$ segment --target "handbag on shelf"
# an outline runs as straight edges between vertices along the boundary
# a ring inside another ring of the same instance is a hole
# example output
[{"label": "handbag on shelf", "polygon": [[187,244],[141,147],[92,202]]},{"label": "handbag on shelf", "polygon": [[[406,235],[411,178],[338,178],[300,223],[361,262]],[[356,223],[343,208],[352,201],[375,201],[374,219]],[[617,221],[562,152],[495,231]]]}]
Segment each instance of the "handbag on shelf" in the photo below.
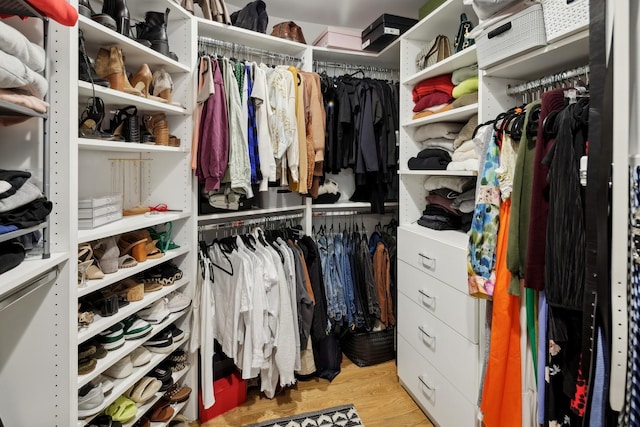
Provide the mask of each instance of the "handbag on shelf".
[{"label": "handbag on shelf", "polygon": [[301,27],[300,27],[292,21],[286,21],[274,25],[271,35],[277,37],[294,41],[299,43],[306,44],[306,41],[303,34]]},{"label": "handbag on shelf", "polygon": [[443,35],[438,35],[435,39],[426,44],[426,45],[418,54],[416,58],[416,64],[419,69],[423,69],[435,65],[436,63],[445,59],[451,55],[450,48],[450,43],[448,37]]},{"label": "handbag on shelf", "polygon": [[455,39],[454,46],[455,54],[469,47],[475,43],[475,40],[471,38],[468,38],[469,32],[473,29],[473,25],[471,21],[469,21],[465,13],[460,14],[460,23],[458,31]]}]

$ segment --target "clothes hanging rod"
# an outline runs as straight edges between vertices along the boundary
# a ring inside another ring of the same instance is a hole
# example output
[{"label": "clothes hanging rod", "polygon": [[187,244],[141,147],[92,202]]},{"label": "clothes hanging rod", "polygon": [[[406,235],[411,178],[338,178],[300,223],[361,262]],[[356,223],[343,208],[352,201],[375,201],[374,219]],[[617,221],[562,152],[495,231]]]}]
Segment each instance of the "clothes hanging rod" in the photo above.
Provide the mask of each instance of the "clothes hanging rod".
[{"label": "clothes hanging rod", "polygon": [[575,77],[582,76],[586,76],[588,82],[589,65],[583,66],[557,73],[534,80],[516,85],[514,86],[508,85],[507,90],[507,95],[511,96],[520,94],[543,87],[553,85],[556,83],[562,82]]},{"label": "clothes hanging rod", "polygon": [[271,222],[281,221],[285,221],[285,220],[302,218],[304,215],[301,211],[300,213],[288,214],[284,215],[268,216],[257,218],[253,218],[241,220],[229,221],[221,223],[207,224],[198,226],[198,231],[207,231],[246,226],[263,224]]},{"label": "clothes hanging rod", "polygon": [[198,47],[207,47],[218,48],[235,53],[240,53],[251,54],[259,56],[266,56],[270,58],[278,58],[286,61],[287,62],[296,62],[301,63],[304,59],[288,55],[261,49],[241,44],[230,42],[220,40],[201,36],[202,37],[198,37]]},{"label": "clothes hanging rod", "polygon": [[355,70],[361,69],[364,71],[378,72],[387,73],[398,73],[400,69],[380,67],[368,65],[363,65],[348,63],[340,63],[324,61],[314,60],[313,62],[313,66],[316,67],[320,66],[321,67],[340,68],[344,69]]},{"label": "clothes hanging rod", "polygon": [[319,211],[313,212],[313,217],[341,216],[365,215],[387,215],[382,213],[374,213],[365,211],[357,210],[349,210],[347,211]]}]

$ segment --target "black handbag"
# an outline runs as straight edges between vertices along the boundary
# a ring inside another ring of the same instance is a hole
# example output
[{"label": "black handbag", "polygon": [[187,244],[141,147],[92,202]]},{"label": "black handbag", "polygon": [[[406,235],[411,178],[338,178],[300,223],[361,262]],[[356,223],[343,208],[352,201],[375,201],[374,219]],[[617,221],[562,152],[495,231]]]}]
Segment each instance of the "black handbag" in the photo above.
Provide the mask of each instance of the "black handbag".
[{"label": "black handbag", "polygon": [[467,37],[470,32],[473,28],[473,25],[471,21],[469,21],[465,13],[460,14],[460,23],[458,31],[455,39],[454,48],[455,54],[470,46],[474,44],[475,40]]}]

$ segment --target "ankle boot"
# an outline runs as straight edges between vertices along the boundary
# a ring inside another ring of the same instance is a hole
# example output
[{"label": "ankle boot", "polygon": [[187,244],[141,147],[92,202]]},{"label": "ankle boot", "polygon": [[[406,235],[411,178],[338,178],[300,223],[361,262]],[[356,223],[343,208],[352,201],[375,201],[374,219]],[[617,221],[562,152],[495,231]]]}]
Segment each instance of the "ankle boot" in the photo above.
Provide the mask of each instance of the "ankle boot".
[{"label": "ankle boot", "polygon": [[174,54],[170,52],[167,33],[168,15],[171,9],[167,8],[165,12],[154,12],[150,11],[145,13],[145,22],[137,25],[137,39],[148,40],[151,44],[151,48],[161,53],[166,56],[171,57],[177,60]]},{"label": "ankle boot", "polygon": [[79,79],[85,81],[90,82],[93,84],[109,87],[110,85],[108,80],[103,78],[99,78],[93,66],[92,61],[87,54],[85,48],[85,41],[83,35],[81,31],[79,31]]},{"label": "ankle boot", "polygon": [[130,36],[130,16],[128,8],[125,0],[104,0],[102,12],[107,14],[111,16],[116,22],[117,28],[117,32],[128,37]]},{"label": "ankle boot", "polygon": [[105,78],[110,82],[110,88],[132,94],[142,96],[142,92],[136,88],[132,87],[127,77],[124,65],[121,48],[113,46],[108,49],[100,48],[98,55],[95,62],[95,69],[98,77]]}]

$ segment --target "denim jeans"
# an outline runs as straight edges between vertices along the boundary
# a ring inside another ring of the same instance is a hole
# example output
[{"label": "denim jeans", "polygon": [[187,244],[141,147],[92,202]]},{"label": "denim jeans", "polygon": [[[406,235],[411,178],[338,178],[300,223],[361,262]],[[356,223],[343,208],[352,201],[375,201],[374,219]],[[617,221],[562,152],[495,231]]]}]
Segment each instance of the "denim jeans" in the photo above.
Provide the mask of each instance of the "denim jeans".
[{"label": "denim jeans", "polygon": [[335,265],[333,257],[334,253],[332,239],[328,238],[325,236],[320,236],[317,242],[318,250],[320,254],[322,269],[325,290],[327,302],[327,316],[332,321],[339,321],[341,318],[341,314],[338,299],[338,295],[337,282],[335,272]]}]

